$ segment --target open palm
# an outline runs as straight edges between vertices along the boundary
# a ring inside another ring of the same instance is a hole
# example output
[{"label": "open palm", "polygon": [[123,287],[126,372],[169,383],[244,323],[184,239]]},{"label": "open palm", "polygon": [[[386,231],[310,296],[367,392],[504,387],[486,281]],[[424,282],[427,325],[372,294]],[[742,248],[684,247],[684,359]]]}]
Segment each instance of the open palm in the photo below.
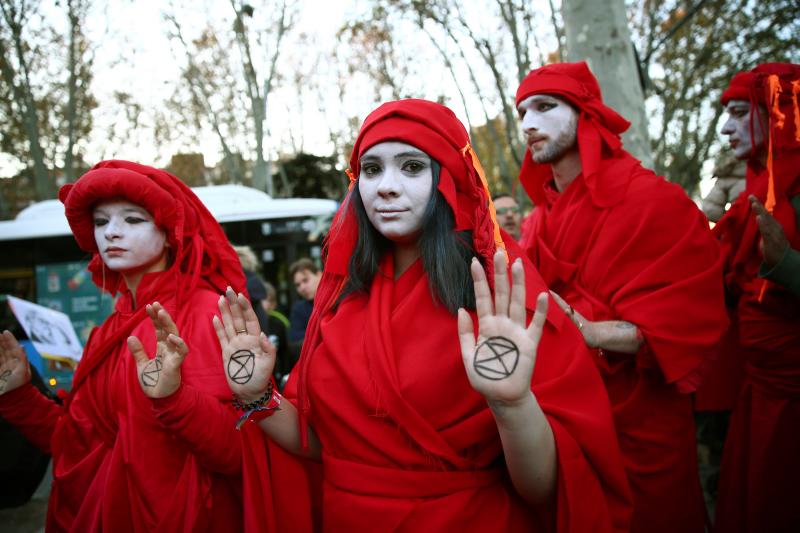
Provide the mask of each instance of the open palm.
[{"label": "open palm", "polygon": [[237,294],[229,287],[218,303],[221,317],[213,317],[213,324],[221,346],[226,378],[233,393],[243,400],[251,401],[260,397],[267,391],[276,361],[276,349],[261,330],[257,317],[246,297],[241,293]]},{"label": "open palm", "polygon": [[27,383],[31,380],[31,375],[28,361],[23,348],[18,342],[12,333],[5,329],[0,336],[0,394],[11,391]]},{"label": "open palm", "polygon": [[160,303],[155,302],[146,306],[146,310],[155,329],[157,344],[155,357],[151,358],[146,352],[140,340],[134,336],[128,337],[128,347],[136,361],[138,375],[140,384],[145,395],[152,398],[161,398],[171,395],[179,388],[181,381],[180,367],[188,352],[188,345],[180,338],[177,327],[169,314]]},{"label": "open palm", "polygon": [[476,312],[478,320],[478,339],[474,333],[474,326],[471,316],[463,309],[459,309],[458,326],[463,363],[472,387],[489,401],[511,403],[522,400],[529,394],[537,350],[546,318],[548,301],[546,292],[537,297],[536,311],[530,325],[526,326],[525,289],[524,268],[519,259],[511,267],[513,284],[510,290],[505,252],[499,251],[494,255],[495,293],[493,299],[483,268],[477,260],[473,260],[471,267],[476,300]]}]

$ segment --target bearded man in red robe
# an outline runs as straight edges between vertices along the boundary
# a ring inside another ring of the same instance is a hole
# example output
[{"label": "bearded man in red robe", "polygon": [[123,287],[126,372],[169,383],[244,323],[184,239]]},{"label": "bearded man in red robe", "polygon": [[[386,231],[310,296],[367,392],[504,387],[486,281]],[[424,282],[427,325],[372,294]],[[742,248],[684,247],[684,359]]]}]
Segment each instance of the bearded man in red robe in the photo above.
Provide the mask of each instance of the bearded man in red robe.
[{"label": "bearded man in red robe", "polygon": [[796,485],[800,472],[800,288],[800,107],[800,64],[767,63],[733,77],[721,98],[729,116],[720,133],[728,136],[733,153],[738,159],[747,161],[746,188],[714,229],[725,251],[725,285],[738,322],[739,338],[745,361],[745,379],[734,407],[722,462],[715,530],[725,532],[800,531],[800,499]]},{"label": "bearded man in red robe", "polygon": [[528,145],[519,179],[537,207],[530,234],[524,245],[555,298],[581,332],[607,387],[634,500],[632,532],[703,532],[706,514],[697,471],[695,431],[691,396],[727,325],[722,282],[720,250],[709,231],[707,220],[680,188],[655,175],[624,150],[619,136],[630,123],[603,103],[599,86],[585,62],[549,65],[532,71],[521,83],[515,99]]}]

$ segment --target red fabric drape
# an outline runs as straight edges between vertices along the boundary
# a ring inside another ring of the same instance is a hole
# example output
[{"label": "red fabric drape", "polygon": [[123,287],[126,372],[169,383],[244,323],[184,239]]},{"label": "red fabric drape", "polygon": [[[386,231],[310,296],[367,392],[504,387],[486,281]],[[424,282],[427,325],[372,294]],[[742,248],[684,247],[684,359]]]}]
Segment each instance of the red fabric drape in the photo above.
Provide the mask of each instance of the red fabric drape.
[{"label": "red fabric drape", "polygon": [[[297,386],[301,413],[310,420],[323,445],[323,524],[329,530],[403,531],[457,529],[468,531],[592,530],[626,531],[630,514],[629,493],[604,391],[576,331],[566,328],[566,318],[553,302],[538,356],[533,389],[553,428],[559,460],[558,498],[554,506],[537,510],[523,503],[513,489],[503,463],[497,429],[484,400],[469,386],[460,356],[455,317],[434,302],[420,261],[395,281],[390,258],[384,261],[367,294],[351,294],[334,309],[332,305],[347,276],[347,265],[357,237],[352,206],[346,199],[336,216],[327,245],[328,256],[301,358],[287,388]],[[463,127],[448,108],[422,100],[404,100],[383,105],[365,120],[350,162],[357,175],[359,156],[372,145],[389,140],[408,143],[426,152],[442,166],[438,189],[455,213],[455,230],[471,230],[476,256],[488,266],[496,248],[495,236],[501,234],[511,261],[522,253],[506,233],[496,233],[492,206]],[[528,310],[534,309],[536,295],[546,287],[527,262]]]}]

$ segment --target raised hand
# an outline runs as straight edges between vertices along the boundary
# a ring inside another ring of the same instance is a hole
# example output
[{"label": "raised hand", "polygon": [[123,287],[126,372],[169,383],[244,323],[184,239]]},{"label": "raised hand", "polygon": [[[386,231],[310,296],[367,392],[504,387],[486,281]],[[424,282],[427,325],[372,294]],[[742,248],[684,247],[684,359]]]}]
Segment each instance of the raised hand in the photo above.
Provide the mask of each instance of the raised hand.
[{"label": "raised hand", "polygon": [[538,294],[535,314],[529,326],[526,322],[524,267],[519,259],[512,266],[512,285],[510,292],[505,253],[499,251],[494,255],[495,293],[493,300],[482,266],[475,258],[470,266],[474,285],[478,323],[478,339],[475,339],[473,321],[468,312],[461,308],[458,313],[458,329],[463,361],[471,386],[489,401],[510,404],[524,401],[529,397],[532,375],[536,359],[536,353],[545,322],[548,304],[547,293]]},{"label": "raised hand", "polygon": [[781,225],[766,209],[754,195],[750,195],[749,200],[759,228],[762,237],[760,245],[764,262],[767,267],[773,267],[781,260],[789,244]]},{"label": "raised hand", "polygon": [[157,301],[145,307],[155,329],[157,342],[156,354],[153,359],[147,354],[140,340],[134,336],[130,336],[127,341],[129,349],[136,361],[137,370],[140,384],[145,395],[151,398],[162,398],[172,394],[179,388],[181,381],[180,367],[188,352],[188,346],[179,336],[178,330],[168,312]]},{"label": "raised hand", "polygon": [[266,392],[276,362],[276,347],[269,342],[266,335],[262,332],[256,315],[246,297],[242,293],[236,294],[229,286],[226,293],[218,302],[221,318],[214,317],[212,321],[222,349],[223,362],[226,378],[231,389],[240,399],[247,401],[256,400]]},{"label": "raised hand", "polygon": [[0,334],[0,394],[14,390],[28,383],[31,379],[30,369],[25,352],[14,336],[7,329]]}]

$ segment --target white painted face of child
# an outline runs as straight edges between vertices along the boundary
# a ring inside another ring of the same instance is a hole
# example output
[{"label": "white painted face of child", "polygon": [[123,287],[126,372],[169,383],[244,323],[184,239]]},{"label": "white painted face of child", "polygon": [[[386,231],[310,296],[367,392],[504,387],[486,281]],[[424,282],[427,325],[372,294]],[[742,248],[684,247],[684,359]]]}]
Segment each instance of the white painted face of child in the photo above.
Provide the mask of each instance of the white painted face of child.
[{"label": "white painted face of child", "polygon": [[521,101],[518,108],[522,128],[533,161],[540,164],[555,162],[576,145],[578,113],[566,100],[547,94],[536,94]]},{"label": "white painted face of child", "polygon": [[100,203],[93,208],[94,232],[95,240],[103,261],[110,270],[122,273],[141,271],[150,271],[154,266],[165,262],[167,251],[166,233],[155,225],[152,215],[142,207],[124,200],[113,200]]},{"label": "white painted face of child", "polygon": [[753,130],[751,136],[751,105],[749,101],[743,100],[731,100],[727,102],[726,110],[729,116],[721,130],[722,134],[728,136],[729,144],[735,158],[741,160],[746,160],[759,155],[765,147],[766,115],[766,110],[760,107],[758,115],[752,119]]},{"label": "white painted face of child", "polygon": [[384,142],[371,147],[360,158],[359,192],[368,218],[377,231],[391,241],[405,243],[415,241],[421,232],[425,213],[432,194],[433,173],[431,157],[415,147],[401,142]]}]

